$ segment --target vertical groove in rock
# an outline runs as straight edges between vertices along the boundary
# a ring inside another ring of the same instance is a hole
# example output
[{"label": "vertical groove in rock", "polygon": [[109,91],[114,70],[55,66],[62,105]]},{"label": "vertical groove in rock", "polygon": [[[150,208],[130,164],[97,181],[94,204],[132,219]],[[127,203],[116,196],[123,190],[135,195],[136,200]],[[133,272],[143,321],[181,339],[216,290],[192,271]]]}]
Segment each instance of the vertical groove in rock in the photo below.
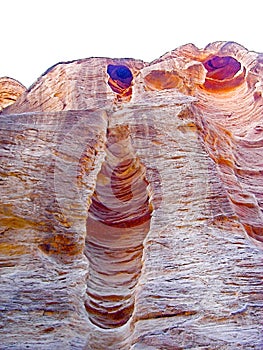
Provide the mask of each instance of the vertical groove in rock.
[{"label": "vertical groove in rock", "polygon": [[132,149],[128,127],[124,125],[109,129],[106,150],[106,157],[98,176],[95,191],[93,195],[87,223],[86,252],[90,265],[87,289],[87,298],[85,304],[90,319],[93,323],[102,328],[114,328],[124,325],[130,318],[133,312],[134,304],[134,291],[141,269],[141,261],[143,250],[143,242],[149,230],[152,210],[148,188],[148,183],[145,177],[145,169]]}]

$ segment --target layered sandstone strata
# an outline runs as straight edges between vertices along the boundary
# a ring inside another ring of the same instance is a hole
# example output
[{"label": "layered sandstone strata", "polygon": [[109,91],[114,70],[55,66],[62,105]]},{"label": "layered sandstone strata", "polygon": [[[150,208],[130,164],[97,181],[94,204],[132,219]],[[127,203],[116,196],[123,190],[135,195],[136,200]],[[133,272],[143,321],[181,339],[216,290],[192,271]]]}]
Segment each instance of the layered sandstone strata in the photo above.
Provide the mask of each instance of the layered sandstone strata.
[{"label": "layered sandstone strata", "polygon": [[0,121],[1,164],[0,173],[1,196],[0,215],[0,270],[1,349],[262,349],[263,291],[262,277],[263,271],[263,190],[262,55],[248,51],[235,43],[216,42],[201,50],[192,45],[183,46],[150,63],[129,59],[94,58],[58,64],[51,68],[26,92],[18,82],[17,93],[9,92],[0,83],[0,97],[5,95]]}]

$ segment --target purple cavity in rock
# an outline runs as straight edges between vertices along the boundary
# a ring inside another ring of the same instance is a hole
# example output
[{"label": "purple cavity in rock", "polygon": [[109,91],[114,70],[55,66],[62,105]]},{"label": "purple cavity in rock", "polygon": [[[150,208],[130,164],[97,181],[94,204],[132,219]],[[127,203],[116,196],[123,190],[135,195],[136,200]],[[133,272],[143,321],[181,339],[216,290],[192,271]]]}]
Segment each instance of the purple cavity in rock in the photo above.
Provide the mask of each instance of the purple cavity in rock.
[{"label": "purple cavity in rock", "polygon": [[113,80],[121,82],[126,88],[129,87],[132,81],[133,77],[131,70],[126,66],[124,65],[113,65],[109,64],[107,68],[107,72]]},{"label": "purple cavity in rock", "polygon": [[204,62],[204,66],[208,72],[207,75],[208,78],[214,78],[212,79],[222,80],[226,79],[233,78],[236,73],[241,69],[241,65],[239,61],[238,61],[234,58],[230,56],[213,56],[213,57]]}]

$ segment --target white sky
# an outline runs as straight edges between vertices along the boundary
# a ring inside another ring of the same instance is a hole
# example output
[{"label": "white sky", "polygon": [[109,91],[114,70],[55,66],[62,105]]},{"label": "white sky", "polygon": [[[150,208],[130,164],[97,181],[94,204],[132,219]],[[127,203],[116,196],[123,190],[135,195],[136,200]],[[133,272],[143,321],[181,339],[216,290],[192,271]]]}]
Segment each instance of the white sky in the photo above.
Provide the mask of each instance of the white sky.
[{"label": "white sky", "polygon": [[28,87],[48,68],[58,62],[94,56],[121,57],[132,57],[150,61],[179,46],[191,42],[200,48],[205,47],[208,43],[219,40],[236,41],[252,51],[263,52],[263,31],[262,0],[213,0],[209,1],[203,0],[103,0],[52,0],[39,1],[35,0],[0,0],[0,27],[1,31],[0,76],[9,76],[15,78]]}]

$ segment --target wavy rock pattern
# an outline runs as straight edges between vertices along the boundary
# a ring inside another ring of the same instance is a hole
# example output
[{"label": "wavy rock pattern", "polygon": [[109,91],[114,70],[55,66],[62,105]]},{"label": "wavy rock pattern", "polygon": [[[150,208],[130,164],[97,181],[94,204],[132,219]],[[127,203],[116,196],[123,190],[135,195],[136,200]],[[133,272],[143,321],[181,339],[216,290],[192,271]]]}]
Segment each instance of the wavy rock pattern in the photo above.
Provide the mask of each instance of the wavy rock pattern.
[{"label": "wavy rock pattern", "polygon": [[86,308],[92,321],[103,328],[119,327],[127,322],[131,316],[134,306],[134,289],[138,281],[138,277],[140,273],[143,248],[143,242],[149,230],[152,210],[150,203],[149,193],[147,189],[148,183],[145,177],[145,170],[135,155],[130,142],[130,134],[126,125],[108,129],[108,141],[106,147],[106,157],[97,178],[95,191],[92,197],[92,203],[89,209],[87,224],[86,254],[90,263]]},{"label": "wavy rock pattern", "polygon": [[194,349],[262,349],[263,291],[262,277],[263,269],[263,192],[262,55],[248,51],[236,43],[216,42],[201,50],[192,45],[186,45],[168,53],[151,63],[130,59],[93,58],[58,64],[48,69],[28,91],[9,78],[0,80],[0,131],[1,156],[0,173],[1,196],[0,215],[0,314],[1,345],[3,349]]},{"label": "wavy rock pattern", "polygon": [[[204,120],[202,130],[202,134],[205,141],[207,150],[217,164],[220,176],[223,182],[234,210],[240,221],[250,236],[261,242],[263,241],[263,199],[262,174],[262,163],[261,158],[263,154],[262,111],[262,99],[260,90],[257,89],[258,81],[251,86],[250,81],[254,77],[255,63],[253,55],[248,55],[241,61],[240,68],[236,73],[235,76],[228,80],[231,87],[230,91],[226,94],[219,94],[215,97],[199,91],[198,98],[199,121]],[[223,45],[217,52],[223,56],[225,50],[233,51],[239,47],[232,44]],[[213,97],[214,109],[213,114],[208,110],[208,105]],[[246,79],[245,72],[248,71]],[[222,100],[224,95],[224,103]]]},{"label": "wavy rock pattern", "polygon": [[3,77],[1,78],[0,79],[0,111],[10,105],[14,103],[17,99],[19,97],[26,91],[26,88],[16,80],[7,77]]}]

